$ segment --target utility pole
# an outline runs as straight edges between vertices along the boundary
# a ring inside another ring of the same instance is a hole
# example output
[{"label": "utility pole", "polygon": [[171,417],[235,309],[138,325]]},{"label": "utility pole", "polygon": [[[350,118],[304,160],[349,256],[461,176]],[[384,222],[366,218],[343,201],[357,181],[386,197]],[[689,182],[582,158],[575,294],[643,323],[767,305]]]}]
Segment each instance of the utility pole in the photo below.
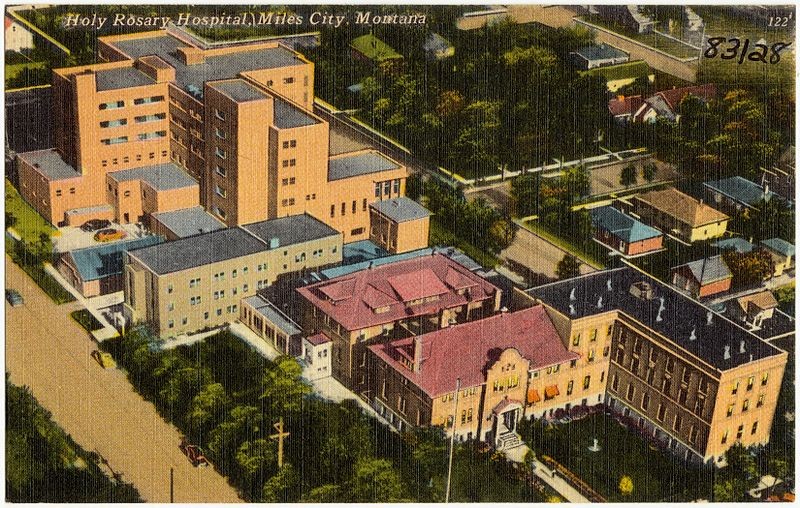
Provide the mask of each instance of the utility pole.
[{"label": "utility pole", "polygon": [[458,402],[458,397],[460,389],[460,378],[457,378],[457,380],[454,400],[453,419],[453,426],[450,441],[448,471],[446,489],[446,494],[445,503],[449,503],[451,480],[453,456],[454,441],[456,425],[456,421]]},{"label": "utility pole", "polygon": [[174,503],[174,469],[172,466],[170,469],[170,503]]},{"label": "utility pole", "polygon": [[270,438],[278,441],[278,468],[280,469],[283,464],[283,457],[284,439],[291,434],[288,432],[284,432],[284,424],[282,416],[277,424],[273,424],[277,432],[276,434],[270,435]]}]

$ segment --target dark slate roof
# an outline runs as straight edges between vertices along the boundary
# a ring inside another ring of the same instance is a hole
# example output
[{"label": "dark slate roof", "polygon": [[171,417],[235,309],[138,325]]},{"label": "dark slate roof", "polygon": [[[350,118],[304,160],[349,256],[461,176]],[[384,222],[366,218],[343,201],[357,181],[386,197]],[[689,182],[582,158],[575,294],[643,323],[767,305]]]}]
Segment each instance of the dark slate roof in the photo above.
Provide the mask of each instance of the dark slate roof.
[{"label": "dark slate roof", "polygon": [[103,70],[95,72],[97,90],[102,91],[129,88],[153,84],[156,81],[148,75],[133,67],[125,67],[114,69]]},{"label": "dark slate roof", "polygon": [[322,222],[307,214],[303,214],[253,223],[241,226],[246,230],[260,239],[269,246],[273,239],[277,239],[278,244],[277,248],[302,243],[333,236],[341,235],[341,233]]},{"label": "dark slate roof", "polygon": [[695,279],[703,285],[709,284],[714,282],[732,277],[732,275],[727,265],[723,260],[721,255],[719,255],[694,261],[676,267],[672,270],[686,266],[691,272]]},{"label": "dark slate roof", "polygon": [[258,88],[247,82],[241,79],[216,83],[213,86],[227,95],[236,102],[247,102],[257,100],[266,99],[268,96]]},{"label": "dark slate roof", "polygon": [[739,253],[748,253],[752,251],[754,247],[752,243],[742,238],[734,237],[723,240],[718,241],[711,244],[712,246],[716,247],[721,250],[728,249],[733,249]]},{"label": "dark slate roof", "polygon": [[129,254],[140,261],[155,273],[161,275],[189,269],[235,258],[250,255],[267,250],[267,245],[247,232],[240,228],[234,227],[194,236],[140,249],[129,251]]},{"label": "dark slate roof", "polygon": [[625,57],[629,55],[625,52],[611,46],[604,44],[599,45],[590,46],[579,49],[575,51],[576,54],[587,60],[601,60]]},{"label": "dark slate roof", "polygon": [[385,216],[398,223],[408,221],[429,217],[430,213],[427,209],[413,200],[407,197],[401,197],[372,203],[370,206]]},{"label": "dark slate roof", "polygon": [[735,176],[729,178],[713,181],[705,182],[704,185],[710,189],[719,192],[736,201],[748,205],[754,205],[759,201],[766,198],[767,201],[776,195],[768,190],[765,194],[765,189],[757,184],[739,176]]},{"label": "dark slate roof", "polygon": [[253,309],[279,328],[279,330],[291,336],[303,333],[302,329],[292,320],[282,312],[272,303],[261,295],[254,295],[244,299],[243,302],[249,304]]},{"label": "dark slate roof", "polygon": [[600,228],[609,232],[628,243],[632,243],[661,236],[661,232],[610,206],[606,206],[590,210],[591,219],[594,226]]},{"label": "dark slate roof", "polygon": [[162,224],[175,235],[181,238],[223,229],[227,226],[202,208],[198,206],[190,208],[158,213],[152,215],[153,219]]},{"label": "dark slate roof", "polygon": [[329,160],[328,180],[332,181],[365,174],[397,169],[401,167],[388,158],[377,152],[368,152],[334,158]]},{"label": "dark slate roof", "polygon": [[[617,309],[649,328],[664,336],[696,357],[723,371],[760,359],[780,354],[781,350],[772,346],[728,319],[714,313],[709,309],[673,288],[641,272],[629,267],[597,272],[591,274],[530,289],[525,292],[549,305],[572,319],[595,315]],[[647,282],[653,288],[653,298],[649,300],[638,298],[629,292],[633,283]],[[740,352],[743,344],[745,352]]]},{"label": "dark slate roof", "polygon": [[118,41],[111,43],[133,59],[148,55],[157,55],[176,69],[176,83],[180,88],[186,89],[190,84],[202,90],[204,82],[236,77],[242,72],[260,69],[276,68],[299,65],[304,62],[293,52],[284,47],[280,47],[237,52],[224,55],[207,57],[203,63],[194,65],[185,66],[177,57],[177,48],[189,45],[169,35]]},{"label": "dark slate roof", "polygon": [[73,264],[78,271],[82,280],[86,282],[120,274],[123,270],[123,259],[125,251],[146,247],[160,243],[164,240],[158,236],[149,236],[140,238],[74,250],[66,254],[71,259]]},{"label": "dark slate roof", "polygon": [[782,239],[778,238],[770,238],[772,239],[763,240],[761,244],[771,250],[784,256],[793,256],[795,251],[794,245]]},{"label": "dark slate roof", "polygon": [[274,100],[274,117],[273,122],[276,127],[280,129],[294,128],[301,127],[318,123],[317,119],[299,107],[275,95]]},{"label": "dark slate roof", "polygon": [[21,159],[37,169],[51,181],[80,177],[81,175],[77,170],[63,160],[59,153],[54,149],[43,150],[18,154]]},{"label": "dark slate roof", "polygon": [[118,182],[137,180],[142,180],[146,182],[156,190],[168,190],[198,185],[196,181],[183,170],[172,162],[162,164],[112,172],[108,173],[108,176]]}]

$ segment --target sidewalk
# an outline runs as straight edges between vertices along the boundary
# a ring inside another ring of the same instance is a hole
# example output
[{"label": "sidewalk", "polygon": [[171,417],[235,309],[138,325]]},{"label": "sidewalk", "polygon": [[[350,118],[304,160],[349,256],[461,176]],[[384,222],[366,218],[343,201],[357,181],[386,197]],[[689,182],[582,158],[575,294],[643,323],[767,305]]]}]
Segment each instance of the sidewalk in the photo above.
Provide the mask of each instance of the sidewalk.
[{"label": "sidewalk", "polygon": [[[538,460],[534,459],[531,466],[535,475],[551,487],[569,502],[574,503],[589,503],[590,501],[580,493],[565,480],[556,474],[550,469]],[[525,457],[530,449],[527,445],[523,445],[503,452],[509,460],[519,463],[523,463]]]}]

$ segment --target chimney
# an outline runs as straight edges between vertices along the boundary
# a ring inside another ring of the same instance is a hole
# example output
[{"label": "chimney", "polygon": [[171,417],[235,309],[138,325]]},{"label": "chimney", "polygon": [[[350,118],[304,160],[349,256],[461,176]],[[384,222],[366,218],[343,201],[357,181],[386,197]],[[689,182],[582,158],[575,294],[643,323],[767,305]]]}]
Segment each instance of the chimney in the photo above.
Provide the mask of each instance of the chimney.
[{"label": "chimney", "polygon": [[618,94],[617,99],[619,102],[624,102],[625,100],[625,95],[619,95]]},{"label": "chimney", "polygon": [[421,367],[422,359],[422,339],[416,335],[413,339],[413,345],[414,349],[413,354],[414,361],[413,370],[415,372],[419,372]]},{"label": "chimney", "polygon": [[769,193],[769,184],[765,182],[764,185],[764,197],[766,201],[766,199]]},{"label": "chimney", "polygon": [[724,354],[723,356],[725,360],[729,360],[731,357],[730,351],[730,347],[729,345],[725,345],[724,348]]}]

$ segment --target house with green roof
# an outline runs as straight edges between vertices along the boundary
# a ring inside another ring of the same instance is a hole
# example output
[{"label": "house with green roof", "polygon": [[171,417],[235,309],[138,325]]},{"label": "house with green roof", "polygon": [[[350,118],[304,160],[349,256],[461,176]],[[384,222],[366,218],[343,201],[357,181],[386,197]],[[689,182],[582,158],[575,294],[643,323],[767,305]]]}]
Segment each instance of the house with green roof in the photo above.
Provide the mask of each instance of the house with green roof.
[{"label": "house with green roof", "polygon": [[634,257],[662,250],[663,233],[659,230],[645,224],[611,206],[598,207],[589,211],[592,222],[596,241],[618,252],[624,257]]},{"label": "house with green roof", "polygon": [[358,59],[376,64],[380,64],[389,61],[400,61],[404,58],[390,46],[372,34],[367,34],[352,40],[350,46],[352,55]]}]

